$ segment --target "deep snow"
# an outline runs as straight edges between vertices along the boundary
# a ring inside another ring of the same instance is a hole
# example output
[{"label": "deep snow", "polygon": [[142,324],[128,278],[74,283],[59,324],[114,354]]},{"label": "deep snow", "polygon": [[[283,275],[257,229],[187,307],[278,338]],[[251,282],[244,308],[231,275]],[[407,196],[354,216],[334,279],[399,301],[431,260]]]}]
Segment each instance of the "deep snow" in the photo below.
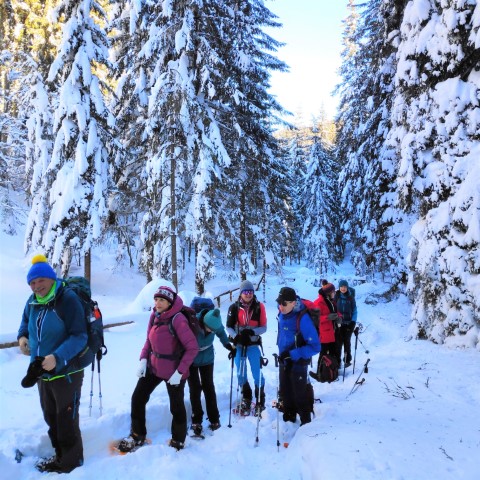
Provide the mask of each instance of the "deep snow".
[{"label": "deep snow", "polygon": [[[410,306],[404,296],[390,303],[366,304],[365,300],[389,288],[380,282],[355,285],[360,321],[366,327],[357,346],[355,375],[347,368],[345,379],[331,384],[314,383],[315,396],[323,402],[315,404],[315,420],[296,431],[288,449],[282,443],[290,438],[281,419],[279,434],[281,446],[277,448],[277,416],[270,404],[276,398],[277,374],[272,355],[276,350],[276,295],[282,285],[292,286],[305,298],[316,299],[315,275],[311,270],[299,265],[285,267],[283,279],[268,275],[264,297],[263,286],[257,295],[267,306],[268,332],[262,337],[269,364],[264,370],[268,406],[260,423],[258,446],[255,441],[256,418],[232,418],[228,429],[231,370],[226,351],[216,339],[215,377],[222,427],[204,440],[187,439],[186,448],[178,453],[168,446],[170,417],[164,384],[156,389],[147,407],[147,427],[153,444],[126,456],[112,456],[108,450],[109,441],[129,433],[130,397],[137,380],[136,373],[139,353],[144,341],[152,294],[160,281],[145,286],[144,278],[133,270],[117,265],[112,253],[97,250],[93,257],[93,292],[100,304],[106,323],[132,321],[136,323],[109,329],[105,336],[109,352],[102,362],[101,382],[103,413],[100,417],[98,376],[95,372],[91,397],[91,371],[86,371],[82,395],[81,422],[86,464],[69,474],[71,479],[100,478],[104,480],[139,478],[161,478],[167,480],[190,480],[201,476],[208,478],[290,480],[387,479],[477,479],[479,474],[480,420],[479,351],[441,347],[425,341],[408,340]],[[51,450],[40,408],[36,388],[24,389],[20,385],[29,361],[16,348],[0,349],[0,469],[3,478],[37,479],[43,476],[32,467],[37,456],[50,454]],[[1,341],[15,341],[22,310],[30,291],[25,279],[31,256],[23,257],[21,237],[7,237],[2,233],[0,259]],[[214,296],[239,285],[220,273],[216,279],[208,283],[208,296]],[[344,264],[328,279],[336,284],[340,278],[355,280],[350,264]],[[189,275],[179,291],[187,304],[193,296],[193,275]],[[366,380],[353,394],[349,394],[368,357],[369,371],[360,376]],[[224,296],[220,305],[224,323],[230,299]],[[26,454],[21,463],[15,462],[15,447]],[[233,398],[235,403],[237,384],[233,376]],[[187,386],[185,400],[190,413]],[[92,413],[89,417],[90,397],[92,401]],[[261,275],[249,278],[255,282]]]}]

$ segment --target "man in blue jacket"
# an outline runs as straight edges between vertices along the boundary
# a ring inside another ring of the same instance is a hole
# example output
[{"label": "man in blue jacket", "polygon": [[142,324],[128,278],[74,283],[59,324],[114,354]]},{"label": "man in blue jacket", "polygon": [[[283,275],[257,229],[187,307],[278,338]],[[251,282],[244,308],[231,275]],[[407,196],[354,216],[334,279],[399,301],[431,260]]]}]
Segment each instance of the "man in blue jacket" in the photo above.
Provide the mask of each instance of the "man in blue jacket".
[{"label": "man in blue jacket", "polygon": [[35,464],[40,472],[68,473],[83,463],[83,446],[79,424],[79,405],[84,374],[83,369],[76,369],[71,360],[84,349],[87,343],[87,332],[83,306],[77,295],[70,289],[64,287],[44,255],[36,255],[32,260],[32,266],[27,275],[27,282],[33,292],[26,303],[17,337],[21,351],[30,355],[30,365],[21,385],[27,388],[37,384],[44,418],[49,428],[48,434],[56,454]]},{"label": "man in blue jacket", "polygon": [[320,352],[320,342],[318,333],[310,316],[307,312],[306,307],[293,289],[288,287],[282,287],[277,300],[279,311],[279,319],[277,344],[279,349],[279,378],[280,396],[283,402],[283,421],[288,422],[296,422],[296,413],[300,415],[301,426],[310,422],[312,406],[308,394],[308,375],[307,370],[313,356]]}]

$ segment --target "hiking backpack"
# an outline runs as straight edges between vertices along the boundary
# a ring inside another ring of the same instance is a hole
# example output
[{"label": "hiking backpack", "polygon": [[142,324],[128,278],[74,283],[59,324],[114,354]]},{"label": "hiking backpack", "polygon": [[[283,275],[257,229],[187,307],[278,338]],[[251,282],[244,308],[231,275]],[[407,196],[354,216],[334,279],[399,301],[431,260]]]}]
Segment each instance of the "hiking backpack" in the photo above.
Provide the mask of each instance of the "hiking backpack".
[{"label": "hiking backpack", "polygon": [[99,362],[104,354],[106,356],[107,349],[104,343],[103,320],[101,312],[96,301],[92,300],[91,293],[90,282],[85,277],[77,276],[73,276],[62,280],[65,286],[69,288],[76,294],[80,301],[84,310],[84,316],[87,328],[87,345],[72,361],[77,368],[84,368],[93,363],[96,357]]},{"label": "hiking backpack", "polygon": [[330,383],[334,381],[338,378],[339,370],[339,365],[335,357],[332,355],[326,353],[321,356],[319,363],[317,374],[318,380],[322,383],[326,382]]},{"label": "hiking backpack", "polygon": [[180,311],[172,317],[167,321],[163,322],[159,322],[158,325],[168,324],[169,331],[172,336],[178,338],[177,334],[173,326],[173,322],[176,316],[181,313],[186,317],[188,325],[193,333],[196,339],[201,329],[200,325],[199,320],[196,314],[195,310],[187,306],[183,306]]},{"label": "hiking backpack", "polygon": [[299,346],[306,344],[300,331],[300,321],[303,315],[306,313],[309,315],[316,330],[319,335],[320,321],[320,310],[314,306],[313,302],[306,299],[300,299],[304,304],[306,308],[302,310],[297,314],[296,321],[296,327],[295,344]]}]

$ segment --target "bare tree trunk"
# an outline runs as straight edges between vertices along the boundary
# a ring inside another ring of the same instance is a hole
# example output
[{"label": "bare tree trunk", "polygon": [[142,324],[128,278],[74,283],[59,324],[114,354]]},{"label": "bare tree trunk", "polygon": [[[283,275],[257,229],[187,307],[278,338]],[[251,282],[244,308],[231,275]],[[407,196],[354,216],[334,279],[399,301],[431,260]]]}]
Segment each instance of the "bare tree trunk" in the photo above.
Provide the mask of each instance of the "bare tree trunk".
[{"label": "bare tree trunk", "polygon": [[[172,151],[171,169],[170,176],[170,202],[171,234],[171,251],[172,273],[172,282],[177,292],[178,290],[177,260],[176,229],[176,221],[175,182],[176,159]],[[175,150],[175,144],[174,147]]]},{"label": "bare tree trunk", "polygon": [[91,249],[89,249],[84,255],[84,275],[86,279],[90,282],[91,282]]}]

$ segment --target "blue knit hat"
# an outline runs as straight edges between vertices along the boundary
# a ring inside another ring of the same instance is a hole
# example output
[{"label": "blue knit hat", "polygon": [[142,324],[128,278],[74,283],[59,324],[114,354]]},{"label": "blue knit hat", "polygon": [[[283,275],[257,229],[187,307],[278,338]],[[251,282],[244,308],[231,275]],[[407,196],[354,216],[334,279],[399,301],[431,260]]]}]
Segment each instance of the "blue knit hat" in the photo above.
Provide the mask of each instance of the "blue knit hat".
[{"label": "blue knit hat", "polygon": [[42,254],[38,254],[33,257],[31,262],[32,266],[27,274],[27,283],[30,284],[34,280],[38,278],[49,278],[55,280],[57,279],[57,275],[53,269],[49,264],[46,257]]},{"label": "blue knit hat", "polygon": [[190,306],[190,308],[194,309],[197,314],[201,312],[203,310],[213,310],[215,307],[213,302],[211,298],[195,296],[192,300]]},{"label": "blue knit hat", "polygon": [[339,283],[339,288],[342,287],[347,287],[348,289],[348,282],[345,280],[340,280]]}]

